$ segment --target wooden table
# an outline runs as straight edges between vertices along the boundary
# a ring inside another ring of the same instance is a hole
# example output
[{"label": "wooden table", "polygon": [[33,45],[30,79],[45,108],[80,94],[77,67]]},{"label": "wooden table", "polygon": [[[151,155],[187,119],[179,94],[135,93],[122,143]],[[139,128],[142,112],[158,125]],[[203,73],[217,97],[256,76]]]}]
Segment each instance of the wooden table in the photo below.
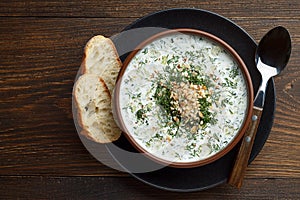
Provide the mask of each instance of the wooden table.
[{"label": "wooden table", "polygon": [[[296,0],[275,0],[263,1],[255,0],[242,2],[238,0],[224,1],[198,1],[194,0],[187,2],[183,0],[119,1],[115,0],[91,1],[13,1],[0,1],[0,155],[0,199],[167,199],[171,198],[182,199],[300,199],[300,193],[300,2]],[[247,31],[257,42],[270,29],[278,25],[286,26],[292,37],[292,53],[289,64],[282,74],[275,78],[276,94],[277,103],[273,128],[264,147],[247,171],[243,187],[240,190],[224,184],[205,191],[181,194],[157,189],[140,182],[126,173],[112,169],[100,163],[88,153],[78,136],[72,119],[71,95],[75,77],[81,61],[85,43],[93,36],[99,34],[110,36],[121,31],[128,24],[149,13],[173,7],[193,7],[208,10],[227,17]]]}]

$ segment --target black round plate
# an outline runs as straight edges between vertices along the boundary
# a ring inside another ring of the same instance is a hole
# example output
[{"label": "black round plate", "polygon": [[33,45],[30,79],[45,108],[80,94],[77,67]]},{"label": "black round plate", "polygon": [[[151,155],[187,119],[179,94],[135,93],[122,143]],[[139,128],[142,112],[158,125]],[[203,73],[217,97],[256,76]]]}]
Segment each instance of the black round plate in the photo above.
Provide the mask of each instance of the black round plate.
[{"label": "black round plate", "polygon": [[[254,56],[255,50],[257,45],[251,37],[242,29],[231,21],[217,14],[203,10],[195,9],[172,9],[170,10],[165,10],[145,16],[125,28],[125,30],[131,30],[136,28],[149,27],[158,27],[171,29],[176,28],[190,28],[197,29],[211,33],[222,39],[230,45],[236,50],[247,66],[251,76],[255,93],[257,91],[260,81],[260,75],[256,68]],[[226,182],[232,168],[239,144],[233,150],[220,159],[210,164],[204,166],[193,168],[183,169],[167,167],[154,171],[145,173],[130,173],[136,178],[146,183],[158,188],[167,190],[185,192],[202,190],[210,188],[220,184]],[[265,105],[249,162],[250,164],[260,151],[268,138],[273,122],[275,106],[275,92],[273,79],[269,83],[266,94]],[[144,38],[133,35],[124,37],[121,34],[113,39],[118,51],[122,49],[122,42],[127,41],[133,41],[132,45],[140,44]],[[131,151],[135,151],[125,138],[121,137],[115,144],[119,147]],[[120,165],[126,169],[129,169],[128,163],[124,162],[124,158],[119,157],[111,151],[112,155]],[[120,56],[122,62],[128,54]]]}]

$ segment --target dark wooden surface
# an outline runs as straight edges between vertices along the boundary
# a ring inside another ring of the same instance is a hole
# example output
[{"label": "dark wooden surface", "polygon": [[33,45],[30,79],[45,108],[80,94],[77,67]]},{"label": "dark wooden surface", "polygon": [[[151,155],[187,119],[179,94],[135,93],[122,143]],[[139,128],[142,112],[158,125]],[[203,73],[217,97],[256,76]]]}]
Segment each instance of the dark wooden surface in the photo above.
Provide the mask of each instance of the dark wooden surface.
[{"label": "dark wooden surface", "polygon": [[[273,0],[265,1],[255,0],[242,2],[238,0],[224,1],[187,1],[182,0],[170,1],[153,0],[147,1],[139,0],[124,1],[116,0],[108,1],[0,1],[0,8],[0,199],[167,199],[171,198],[182,199],[300,199],[300,27],[300,2],[296,0]],[[257,41],[270,29],[278,25],[286,26],[292,37],[293,48],[290,61],[285,71],[279,76],[275,78],[276,96],[277,103],[273,128],[266,144],[247,171],[243,187],[239,190],[225,184],[205,191],[181,194],[163,191],[144,184],[125,173],[110,168],[102,164],[92,157],[82,144],[77,134],[72,118],[71,95],[75,77],[80,64],[85,43],[94,35],[100,34],[110,36],[121,31],[128,24],[149,13],[173,7],[192,7],[209,10],[229,18],[243,28]]]}]

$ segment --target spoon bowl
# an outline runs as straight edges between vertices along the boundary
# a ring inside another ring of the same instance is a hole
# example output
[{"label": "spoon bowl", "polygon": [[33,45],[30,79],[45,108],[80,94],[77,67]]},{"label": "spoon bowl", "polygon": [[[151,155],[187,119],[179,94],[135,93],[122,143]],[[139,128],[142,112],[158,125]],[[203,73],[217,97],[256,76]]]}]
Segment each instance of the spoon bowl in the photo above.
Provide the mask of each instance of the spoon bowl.
[{"label": "spoon bowl", "polygon": [[288,62],[291,52],[291,41],[289,33],[284,27],[280,26],[277,27],[271,30],[263,37],[258,46],[256,53],[256,63],[261,62],[266,65],[276,68],[277,72],[275,75],[279,74],[285,67]]}]

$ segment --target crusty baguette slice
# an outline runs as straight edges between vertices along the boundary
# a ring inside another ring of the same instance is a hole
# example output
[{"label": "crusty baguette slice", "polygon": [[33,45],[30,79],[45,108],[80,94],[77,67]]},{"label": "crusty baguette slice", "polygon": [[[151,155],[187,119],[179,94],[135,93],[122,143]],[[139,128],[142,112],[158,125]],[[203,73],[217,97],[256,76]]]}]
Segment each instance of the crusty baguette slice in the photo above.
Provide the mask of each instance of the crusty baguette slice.
[{"label": "crusty baguette slice", "polygon": [[91,38],[87,43],[85,47],[83,61],[82,65],[83,69],[83,73],[94,74],[101,76],[108,87],[111,95],[115,84],[117,77],[122,65],[122,63],[119,58],[117,51],[113,43],[110,39],[105,37],[101,35],[98,35]]},{"label": "crusty baguette slice", "polygon": [[73,93],[75,100],[75,104],[77,108],[78,116],[78,122],[82,129],[81,134],[85,135],[86,137],[99,143],[107,143],[112,142],[118,139],[121,135],[121,131],[116,124],[113,118],[111,106],[111,96],[103,79],[97,75],[91,74],[82,74],[76,82],[74,88]]}]

